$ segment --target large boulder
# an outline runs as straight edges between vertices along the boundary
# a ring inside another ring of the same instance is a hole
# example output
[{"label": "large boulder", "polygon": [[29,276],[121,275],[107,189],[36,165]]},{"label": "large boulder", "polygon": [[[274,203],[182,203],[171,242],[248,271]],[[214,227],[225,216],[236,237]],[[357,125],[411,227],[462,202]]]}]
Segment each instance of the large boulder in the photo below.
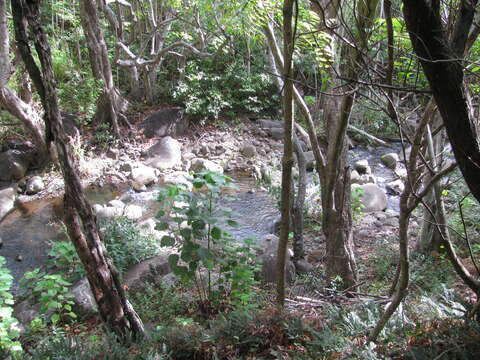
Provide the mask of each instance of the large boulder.
[{"label": "large boulder", "polygon": [[166,254],[162,254],[143,261],[130,267],[123,277],[124,283],[129,289],[138,290],[142,290],[147,282],[157,282],[165,275],[171,272],[168,262],[168,257]]},{"label": "large boulder", "polygon": [[188,121],[184,115],[184,110],[180,108],[170,108],[168,109],[164,109],[154,113],[149,116],[139,124],[139,128],[143,130],[144,135],[148,138],[170,136],[180,136],[184,134],[188,126]]},{"label": "large boulder", "polygon": [[250,144],[245,144],[241,150],[241,154],[245,157],[248,158],[252,158],[256,156],[257,152],[256,148],[254,145]]},{"label": "large boulder", "polygon": [[17,192],[16,187],[12,186],[2,190],[0,190],[0,222],[14,207]]},{"label": "large boulder", "polygon": [[30,164],[33,160],[32,154],[29,151],[28,153],[17,150],[8,150],[0,154],[0,181],[12,181],[19,180],[24,177],[28,169]]},{"label": "large boulder", "polygon": [[306,167],[307,171],[312,171],[315,167],[316,162],[315,159],[313,151],[308,151],[304,153],[306,162]]},{"label": "large boulder", "polygon": [[[273,234],[269,234],[264,237],[260,242],[261,248],[257,252],[261,260],[261,278],[264,282],[271,283],[275,283],[277,279],[277,273],[276,269],[277,263],[277,253],[279,238]],[[285,264],[286,278],[287,282],[292,283],[295,279],[296,274],[295,271],[295,266],[291,259],[292,251],[287,251],[286,259]]]},{"label": "large boulder", "polygon": [[387,198],[385,192],[378,186],[375,184],[370,183],[361,185],[356,184],[352,184],[352,190],[356,188],[360,188],[363,190],[360,199],[361,203],[364,205],[363,212],[369,212],[382,211],[386,209],[387,205]]},{"label": "large boulder", "polygon": [[181,163],[181,144],[175,139],[169,136],[166,136],[159,140],[158,142],[148,149],[147,153],[148,159],[145,161],[146,165],[159,169],[168,169],[172,168]]},{"label": "large boulder", "polygon": [[73,299],[74,305],[72,310],[80,317],[88,317],[95,314],[97,311],[97,307],[95,299],[93,295],[87,278],[83,278],[71,287],[70,293],[74,295]]}]

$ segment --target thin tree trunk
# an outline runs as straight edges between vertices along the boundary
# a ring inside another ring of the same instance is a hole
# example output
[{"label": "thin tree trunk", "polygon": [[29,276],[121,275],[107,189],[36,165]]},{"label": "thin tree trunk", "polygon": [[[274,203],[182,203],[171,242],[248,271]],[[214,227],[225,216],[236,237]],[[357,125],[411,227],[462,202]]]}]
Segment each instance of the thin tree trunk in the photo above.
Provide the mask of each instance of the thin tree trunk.
[{"label": "thin tree trunk", "polygon": [[307,167],[305,155],[298,139],[295,135],[294,137],[293,142],[295,152],[297,159],[297,164],[299,173],[298,188],[294,201],[292,201],[292,215],[293,237],[293,244],[294,262],[295,264],[300,260],[305,259],[304,240],[303,236],[304,224],[304,216],[303,216],[307,182],[307,174],[306,167]]},{"label": "thin tree trunk", "polygon": [[283,18],[284,44],[285,62],[283,70],[284,94],[283,92],[284,118],[284,152],[282,162],[282,179],[281,202],[281,219],[280,236],[277,254],[277,304],[279,308],[283,308],[285,300],[285,294],[286,262],[288,238],[290,225],[290,209],[291,187],[293,160],[293,148],[292,144],[293,136],[293,125],[294,121],[293,102],[292,60],[294,47],[294,42],[292,25],[294,0],[285,0],[283,7]]},{"label": "thin tree trunk", "polygon": [[[32,78],[41,73],[40,82],[36,83],[37,89],[42,95],[42,104],[45,110],[45,121],[50,123],[58,153],[65,183],[65,216],[68,232],[86,271],[87,276],[101,316],[108,327],[123,339],[140,337],[143,333],[143,324],[129,303],[119,281],[117,272],[109,261],[104,247],[102,243],[93,212],[83,190],[76,166],[69,147],[69,142],[65,133],[61,119],[52,67],[50,48],[47,39],[40,22],[39,1],[31,1],[27,4],[21,0],[12,2],[12,7],[17,37],[17,42],[22,42],[21,55]],[[42,72],[37,68],[34,62],[26,34],[27,19],[32,34],[34,34],[34,45],[42,67]]]}]

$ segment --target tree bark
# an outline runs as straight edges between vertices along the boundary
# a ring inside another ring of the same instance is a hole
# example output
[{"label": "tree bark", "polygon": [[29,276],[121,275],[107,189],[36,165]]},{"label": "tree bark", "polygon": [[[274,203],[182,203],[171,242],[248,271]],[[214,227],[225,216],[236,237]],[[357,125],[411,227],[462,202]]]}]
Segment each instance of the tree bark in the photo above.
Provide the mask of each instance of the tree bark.
[{"label": "tree bark", "polygon": [[[140,337],[143,333],[143,324],[127,300],[114,266],[109,261],[98,230],[95,217],[82,187],[77,168],[69,147],[69,142],[61,120],[52,66],[50,47],[40,22],[39,0],[17,0],[12,2],[13,15],[16,27],[20,27],[16,33],[18,43],[22,43],[21,54],[28,71],[32,77],[40,75],[41,97],[45,113],[45,121],[51,125],[54,140],[58,153],[65,184],[65,218],[68,232],[86,271],[87,276],[101,316],[108,327],[123,339]],[[42,71],[36,67],[26,35],[26,28],[27,23],[34,37],[33,41],[41,64]]]}]

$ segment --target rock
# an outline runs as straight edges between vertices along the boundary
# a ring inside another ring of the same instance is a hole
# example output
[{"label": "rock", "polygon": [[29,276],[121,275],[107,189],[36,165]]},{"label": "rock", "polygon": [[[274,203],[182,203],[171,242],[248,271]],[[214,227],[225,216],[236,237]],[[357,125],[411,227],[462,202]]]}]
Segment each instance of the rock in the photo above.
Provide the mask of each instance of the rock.
[{"label": "rock", "polygon": [[255,156],[257,153],[255,146],[250,144],[246,144],[241,150],[241,154],[245,157],[250,158],[256,157]]},{"label": "rock", "polygon": [[365,160],[359,160],[355,162],[354,167],[357,172],[361,175],[366,174],[371,174],[371,169],[369,165],[368,160],[364,159]]},{"label": "rock", "polygon": [[147,154],[148,159],[145,161],[146,165],[159,169],[167,169],[172,168],[181,163],[181,144],[176,140],[169,136],[166,136],[161,139],[154,145],[148,149]]},{"label": "rock", "polygon": [[392,227],[398,227],[399,225],[399,219],[395,217],[390,217],[392,218],[388,218],[383,221],[383,225],[385,226]]},{"label": "rock", "polygon": [[140,129],[142,129],[145,136],[149,138],[169,136],[180,136],[184,134],[188,126],[188,121],[184,114],[184,110],[180,108],[170,108],[168,109],[164,109],[154,113],[149,116],[138,125]]},{"label": "rock", "polygon": [[106,155],[106,157],[111,159],[116,160],[119,158],[119,150],[114,148],[109,148],[111,149],[108,149],[105,155]]},{"label": "rock", "polygon": [[125,203],[123,201],[116,199],[117,200],[112,200],[108,202],[109,207],[110,206],[119,208],[124,209],[125,207]]},{"label": "rock", "polygon": [[269,133],[272,138],[276,140],[283,140],[284,136],[284,129],[282,128],[273,128],[269,130]]},{"label": "rock", "polygon": [[3,244],[3,240],[4,239],[0,238],[0,250],[2,248],[4,243]]},{"label": "rock", "polygon": [[375,184],[368,183],[363,185],[352,184],[352,189],[359,188],[363,189],[363,192],[361,194],[360,200],[364,207],[362,210],[364,212],[369,212],[382,211],[386,209],[387,205],[387,198],[385,193],[380,187]]},{"label": "rock", "polygon": [[156,282],[171,271],[168,262],[168,255],[159,255],[143,261],[133,266],[123,275],[124,283],[129,288],[137,291],[144,288],[146,282]]},{"label": "rock", "polygon": [[132,167],[131,163],[126,162],[121,164],[119,170],[125,172],[131,172],[133,168]]},{"label": "rock", "polygon": [[404,168],[396,168],[394,171],[395,173],[400,179],[405,180],[407,179],[407,170]]},{"label": "rock", "polygon": [[97,311],[97,306],[88,281],[87,278],[83,278],[71,287],[70,293],[74,295],[73,300],[74,304],[72,310],[80,317],[88,317],[95,314]]},{"label": "rock", "polygon": [[37,194],[39,192],[43,190],[44,190],[45,186],[44,182],[40,176],[34,176],[28,180],[26,184],[26,194],[31,195]]},{"label": "rock", "polygon": [[16,256],[15,260],[18,262],[22,262],[23,260],[23,256],[19,254],[19,255]]},{"label": "rock", "polygon": [[25,331],[25,329],[30,327],[31,321],[38,317],[41,305],[39,304],[32,305],[28,299],[15,305],[13,315],[19,322],[21,332]]},{"label": "rock", "polygon": [[390,182],[386,185],[387,190],[389,190],[392,194],[396,195],[400,194],[404,191],[405,187],[405,186],[402,180],[401,179],[397,179],[397,180]]},{"label": "rock", "polygon": [[123,216],[124,216],[132,220],[135,220],[141,218],[143,214],[142,208],[141,207],[137,205],[129,204],[128,206],[127,204],[123,210]]},{"label": "rock", "polygon": [[157,178],[158,170],[148,166],[141,165],[142,166],[132,169],[131,174],[131,179],[135,182],[140,185],[148,185],[153,183],[157,181],[158,177]]},{"label": "rock", "polygon": [[123,212],[124,210],[125,209],[116,207],[110,206],[103,206],[99,204],[95,204],[93,207],[95,214],[100,218],[109,218],[123,216]]},{"label": "rock", "polygon": [[9,150],[0,154],[0,181],[5,181],[9,182],[12,181],[19,180],[24,177],[27,171],[30,164],[33,160],[33,155],[30,153],[25,153],[18,150]]},{"label": "rock", "polygon": [[17,194],[17,190],[16,187],[12,186],[2,190],[0,190],[0,222],[14,207],[14,206]]},{"label": "rock", "polygon": [[147,191],[147,188],[145,184],[137,183],[139,182],[132,181],[131,184],[132,188],[137,192],[143,192]]},{"label": "rock", "polygon": [[350,176],[352,185],[353,184],[359,184],[360,182],[360,175],[357,170],[351,170]]},{"label": "rock", "polygon": [[362,176],[361,174],[358,180],[358,184],[376,183],[376,179],[374,175],[372,174],[363,174]]},{"label": "rock", "polygon": [[309,272],[313,270],[314,267],[310,263],[305,260],[301,259],[301,260],[294,262],[297,273],[304,274]]},{"label": "rock", "polygon": [[381,156],[380,160],[385,164],[385,166],[391,169],[395,169],[399,161],[399,157],[397,153],[389,153]]},{"label": "rock", "polygon": [[221,173],[223,173],[223,167],[220,165],[212,161],[206,159],[200,158],[196,158],[191,161],[190,169],[189,170],[194,172],[209,171]]},{"label": "rock", "polygon": [[[262,239],[260,244],[264,247],[258,251],[262,261],[261,266],[262,268],[261,273],[261,277],[264,282],[271,283],[276,283],[276,274],[277,252],[279,238],[273,234],[269,234]],[[289,256],[287,254],[286,265],[286,278],[287,282],[292,283],[295,279],[295,267]]]},{"label": "rock", "polygon": [[259,119],[257,122],[260,128],[264,129],[281,128],[283,129],[283,122],[281,121],[266,119]]}]

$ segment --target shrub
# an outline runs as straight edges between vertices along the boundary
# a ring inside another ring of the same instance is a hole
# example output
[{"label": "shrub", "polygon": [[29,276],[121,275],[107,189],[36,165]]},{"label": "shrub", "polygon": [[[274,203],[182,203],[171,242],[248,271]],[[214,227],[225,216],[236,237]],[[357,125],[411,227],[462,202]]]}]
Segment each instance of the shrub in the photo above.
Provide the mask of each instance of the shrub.
[{"label": "shrub", "polygon": [[0,256],[0,357],[5,359],[9,356],[16,357],[23,351],[20,343],[16,339],[19,335],[18,322],[13,316],[13,296],[10,290],[13,278],[10,273],[10,272],[4,265],[6,261],[4,257]]},{"label": "shrub", "polygon": [[186,113],[197,119],[216,119],[222,114],[232,116],[238,113],[273,114],[280,106],[280,101],[277,92],[268,75],[264,74],[249,74],[243,65],[238,62],[224,65],[220,67],[211,59],[205,59],[192,62],[186,67],[186,80],[179,83],[173,93],[173,98],[176,102],[185,107]]},{"label": "shrub", "polygon": [[143,235],[135,225],[134,221],[124,217],[119,217],[112,219],[104,219],[100,221],[100,226],[103,236],[103,240],[109,255],[112,259],[119,272],[123,272],[131,266],[158,254],[158,248],[156,239],[152,236],[148,235]]}]

